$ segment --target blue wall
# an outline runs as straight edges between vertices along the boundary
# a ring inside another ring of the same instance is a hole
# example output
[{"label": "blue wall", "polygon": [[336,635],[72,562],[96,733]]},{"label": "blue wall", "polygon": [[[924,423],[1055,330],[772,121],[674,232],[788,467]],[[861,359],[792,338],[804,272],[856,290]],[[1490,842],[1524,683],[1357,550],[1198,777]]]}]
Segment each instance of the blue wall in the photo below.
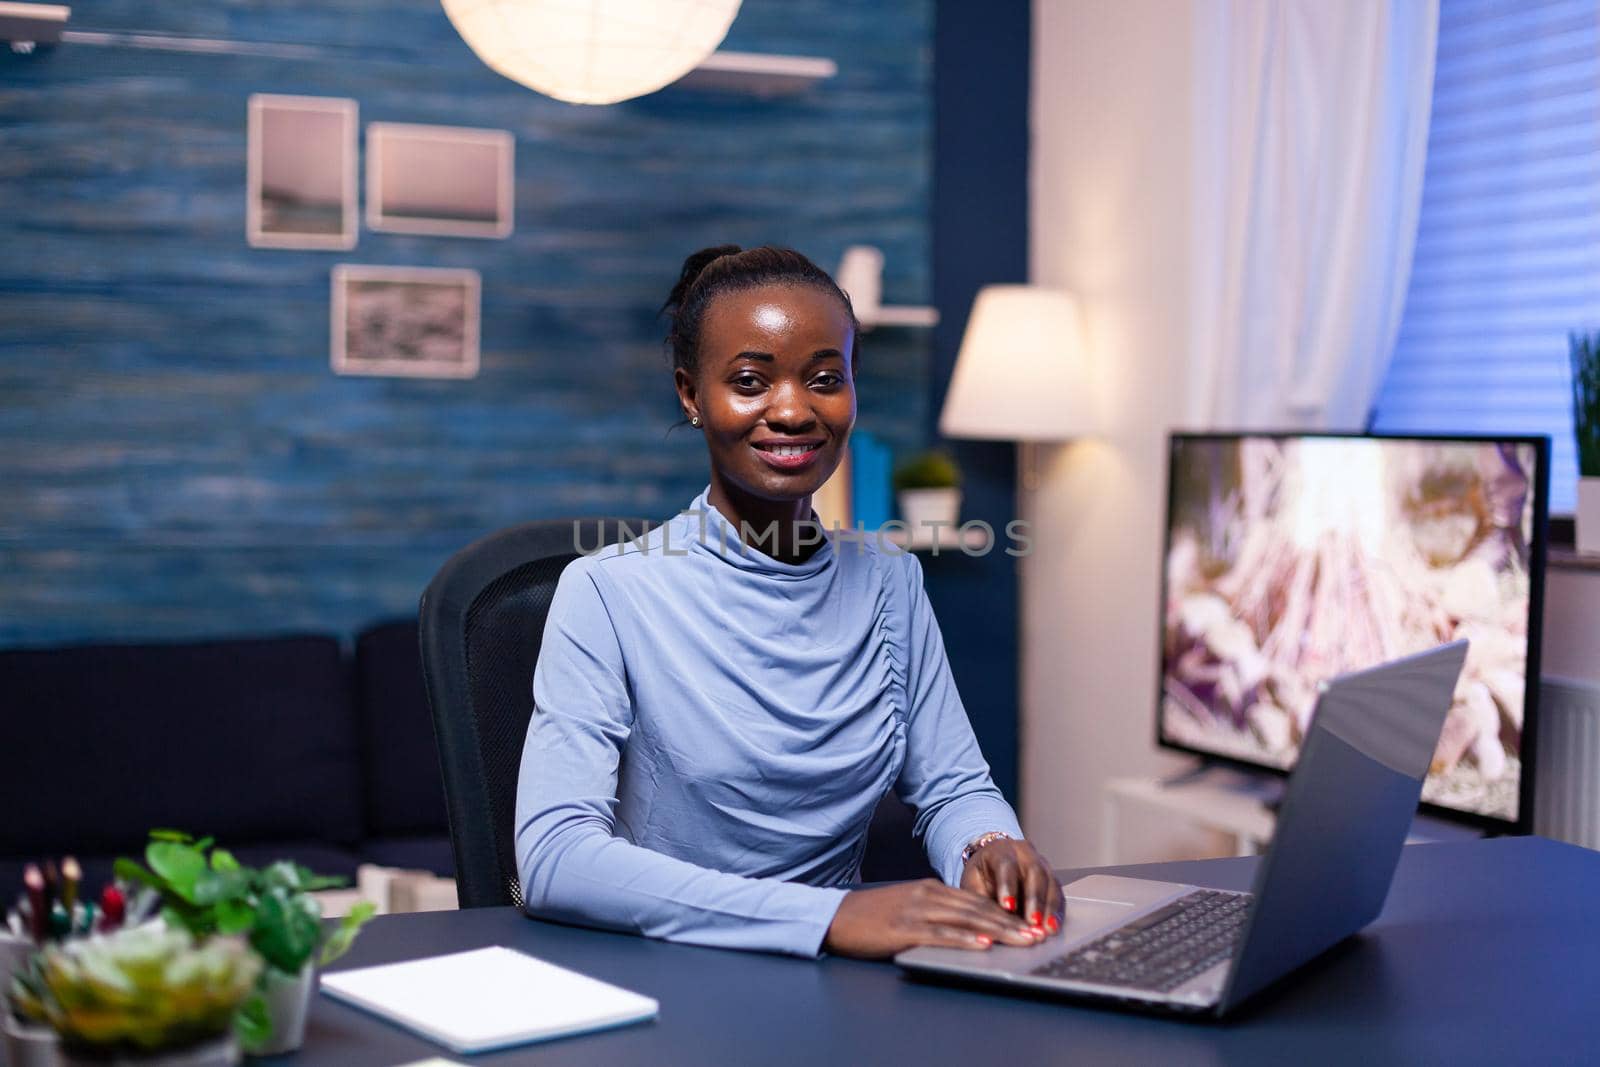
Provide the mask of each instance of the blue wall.
[{"label": "blue wall", "polygon": [[[887,252],[886,298],[897,304],[931,299],[932,1],[747,0],[724,48],[834,57],[840,76],[796,98],[769,100],[675,89],[609,108],[576,108],[536,95],[487,71],[453,32],[435,0],[269,0],[205,4],[184,0],[106,0],[73,4],[73,26],[315,46],[314,60],[173,54],[69,44],[29,57],[0,57],[0,644],[314,629],[346,634],[379,617],[413,613],[419,591],[449,552],[487,531],[530,518],[603,513],[670,515],[705,482],[704,448],[691,432],[664,433],[677,416],[654,315],[686,252],[719,241],[792,243],[831,269],[848,243],[875,243]],[[365,122],[396,121],[507,128],[517,135],[517,233],[505,242],[363,233],[351,252],[251,250],[244,240],[246,99],[253,91],[354,97]],[[327,368],[329,270],[337,262],[473,267],[483,273],[483,369],[476,381],[338,378]],[[924,330],[869,334],[860,371],[861,422],[903,452],[929,437],[931,336]]]},{"label": "blue wall", "polygon": [[[973,299],[981,286],[1028,280],[1028,209],[1030,6],[1027,0],[993,0],[981,5],[962,0],[938,0],[935,46],[935,141],[933,215],[933,292],[941,317],[928,384],[927,433],[932,438]],[[981,557],[943,555],[925,560],[928,592],[943,629],[952,671],[997,784],[1014,802],[1018,794],[1019,608],[1015,559],[997,551]],[[959,441],[950,443],[964,474],[963,519],[983,519],[999,532],[1016,516],[1015,447],[1004,442]]]}]

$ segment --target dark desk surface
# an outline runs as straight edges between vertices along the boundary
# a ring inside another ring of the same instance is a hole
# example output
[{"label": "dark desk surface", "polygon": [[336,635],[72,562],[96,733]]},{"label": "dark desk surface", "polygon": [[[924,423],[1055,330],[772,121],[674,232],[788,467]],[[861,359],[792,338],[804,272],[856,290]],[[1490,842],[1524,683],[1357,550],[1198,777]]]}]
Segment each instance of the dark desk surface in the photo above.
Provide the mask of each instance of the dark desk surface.
[{"label": "dark desk surface", "polygon": [[[533,921],[508,908],[382,917],[372,922],[337,969],[502,944],[654,997],[662,1007],[656,1022],[469,1058],[473,1064],[845,1064],[1210,1063],[1498,1064],[1600,1062],[1600,854],[1534,837],[1407,847],[1384,913],[1375,924],[1225,1022],[1197,1022],[1089,1008],[911,981],[892,965],[831,958],[817,961],[690,947]],[[288,1064],[395,1065],[435,1055],[466,1061],[319,994],[301,1054],[267,1062]],[[1114,869],[1219,888],[1248,888],[1254,859],[1229,859]]]}]

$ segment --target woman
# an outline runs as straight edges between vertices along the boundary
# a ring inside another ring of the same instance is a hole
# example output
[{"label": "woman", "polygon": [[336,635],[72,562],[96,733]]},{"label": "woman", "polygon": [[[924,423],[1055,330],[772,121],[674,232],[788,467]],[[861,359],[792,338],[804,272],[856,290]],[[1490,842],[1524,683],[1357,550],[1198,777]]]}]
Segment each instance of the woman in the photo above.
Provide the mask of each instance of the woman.
[{"label": "woman", "polygon": [[[521,766],[516,817],[517,857],[529,913],[692,943],[794,953],[885,957],[918,944],[983,949],[993,944],[1032,945],[1061,929],[1061,889],[990,779],[952,680],[915,557],[874,543],[823,537],[812,516],[811,496],[838,467],[856,414],[854,386],[856,322],[846,296],[823,271],[793,250],[725,246],[690,255],[666,305],[676,390],[687,421],[705,435],[711,482],[690,507],[638,544],[577,559],[562,572],[532,682],[535,705]],[[854,889],[871,814],[891,786],[918,811],[916,829],[943,880]]]}]

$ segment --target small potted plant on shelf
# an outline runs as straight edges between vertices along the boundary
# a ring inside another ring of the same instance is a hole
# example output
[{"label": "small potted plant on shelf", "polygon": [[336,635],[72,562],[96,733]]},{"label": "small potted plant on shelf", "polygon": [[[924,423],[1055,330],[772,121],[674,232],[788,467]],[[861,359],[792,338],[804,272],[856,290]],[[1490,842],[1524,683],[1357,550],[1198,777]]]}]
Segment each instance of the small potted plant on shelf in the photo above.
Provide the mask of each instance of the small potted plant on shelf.
[{"label": "small potted plant on shelf", "polygon": [[962,496],[960,487],[961,479],[959,468],[951,456],[944,451],[927,451],[917,455],[896,469],[893,480],[902,519],[910,528],[910,536],[914,544],[932,539],[936,534],[936,523],[955,525],[958,520]]},{"label": "small potted plant on shelf", "polygon": [[240,1049],[232,1028],[245,1002],[251,997],[264,964],[241,938],[212,937],[199,944],[189,932],[153,923],[44,947],[11,982],[11,1000],[18,1019],[50,1029],[59,1041],[58,1047],[11,1044],[13,1054],[25,1057],[17,1067],[48,1063],[71,1067],[222,1067],[239,1063]]},{"label": "small potted plant on shelf", "polygon": [[1575,518],[1577,550],[1586,553],[1600,553],[1600,332],[1570,334],[1569,345],[1573,384],[1573,416],[1579,472]]},{"label": "small potted plant on shelf", "polygon": [[310,998],[315,986],[315,968],[342,956],[375,909],[371,902],[357,903],[332,931],[324,933],[321,906],[312,892],[345,885],[346,879],[320,876],[295,863],[281,860],[259,870],[241,865],[231,853],[178,831],[156,830],[145,850],[145,865],[124,857],[114,866],[118,877],[156,890],[166,922],[202,938],[214,934],[243,936],[264,963],[255,994],[240,1017],[240,1036],[247,1054],[268,1055],[295,1050],[302,1044]]}]

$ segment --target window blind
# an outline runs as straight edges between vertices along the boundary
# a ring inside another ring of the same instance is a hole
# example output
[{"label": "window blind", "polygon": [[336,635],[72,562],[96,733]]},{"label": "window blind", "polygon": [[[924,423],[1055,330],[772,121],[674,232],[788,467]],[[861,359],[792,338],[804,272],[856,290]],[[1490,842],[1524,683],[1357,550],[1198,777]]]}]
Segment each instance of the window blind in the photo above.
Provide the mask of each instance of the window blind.
[{"label": "window blind", "polygon": [[1567,334],[1576,329],[1600,329],[1600,5],[1593,0],[1442,0],[1431,122],[1412,274],[1392,361],[1375,403],[1374,428],[1387,431],[1546,433],[1552,438],[1551,512],[1573,511],[1577,474],[1572,428]]}]

